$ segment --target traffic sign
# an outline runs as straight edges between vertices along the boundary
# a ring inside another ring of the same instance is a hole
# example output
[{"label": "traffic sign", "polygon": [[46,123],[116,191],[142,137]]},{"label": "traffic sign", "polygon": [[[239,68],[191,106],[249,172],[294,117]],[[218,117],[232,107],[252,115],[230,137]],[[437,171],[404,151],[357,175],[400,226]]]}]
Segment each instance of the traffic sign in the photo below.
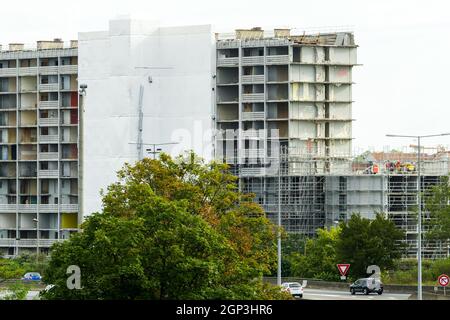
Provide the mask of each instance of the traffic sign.
[{"label": "traffic sign", "polygon": [[443,274],[438,277],[438,281],[441,286],[446,287],[449,283],[449,276],[445,274]]},{"label": "traffic sign", "polygon": [[350,264],[337,264],[338,269],[340,274],[342,275],[340,276],[345,276],[347,273],[350,267]]}]

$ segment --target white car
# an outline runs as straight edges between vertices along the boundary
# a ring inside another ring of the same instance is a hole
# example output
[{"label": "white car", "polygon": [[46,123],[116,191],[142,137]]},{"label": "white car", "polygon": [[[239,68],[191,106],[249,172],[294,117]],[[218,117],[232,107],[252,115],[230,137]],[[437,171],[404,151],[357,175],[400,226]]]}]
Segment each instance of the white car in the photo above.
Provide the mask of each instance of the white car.
[{"label": "white car", "polygon": [[289,293],[295,298],[302,298],[303,296],[303,288],[301,284],[297,282],[285,282],[287,283],[282,283],[282,290]]}]

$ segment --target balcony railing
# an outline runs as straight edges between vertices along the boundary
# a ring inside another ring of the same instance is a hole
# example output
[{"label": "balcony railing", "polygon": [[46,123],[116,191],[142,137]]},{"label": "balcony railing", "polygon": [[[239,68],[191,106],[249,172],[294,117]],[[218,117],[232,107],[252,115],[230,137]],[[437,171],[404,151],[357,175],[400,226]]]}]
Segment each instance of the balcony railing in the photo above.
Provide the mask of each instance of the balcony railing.
[{"label": "balcony railing", "polygon": [[265,116],[265,112],[243,112],[242,115],[242,120],[264,120]]},{"label": "balcony railing", "polygon": [[16,76],[17,74],[17,69],[15,68],[0,68],[0,76]]},{"label": "balcony railing", "polygon": [[39,121],[41,125],[58,125],[58,118],[40,118]]},{"label": "balcony railing", "polygon": [[245,93],[247,94],[242,94],[242,101],[245,102],[263,101],[264,101],[265,94],[263,93]]},{"label": "balcony railing", "polygon": [[59,155],[58,152],[40,152],[39,155],[40,159],[43,160],[58,160]]},{"label": "balcony railing", "polygon": [[[0,246],[3,247],[37,247],[38,243],[38,239],[23,239],[19,240],[13,239],[0,239]],[[64,241],[64,239],[39,239],[39,246],[42,247],[50,247],[56,242],[60,241]]]},{"label": "balcony railing", "polygon": [[250,129],[251,130],[246,130],[242,131],[242,138],[264,138],[264,130],[260,130]]},{"label": "balcony railing", "polygon": [[274,55],[272,56],[266,56],[266,64],[287,64],[290,62],[290,58],[289,55]]},{"label": "balcony railing", "polygon": [[[39,210],[43,212],[43,211],[48,212],[57,212],[58,208],[58,204],[40,204],[39,206]],[[58,173],[57,169],[56,172],[57,173]]]},{"label": "balcony railing", "polygon": [[237,66],[239,63],[239,57],[231,57],[229,58],[218,58],[217,61],[217,66]]},{"label": "balcony railing", "polygon": [[244,149],[243,156],[249,158],[264,158],[265,154],[265,150],[263,149]]},{"label": "balcony railing", "polygon": [[242,57],[241,60],[242,65],[263,65],[264,63],[264,56],[251,56],[249,57]]},{"label": "balcony railing", "polygon": [[41,66],[39,69],[39,73],[42,74],[50,75],[54,75],[58,73],[58,66]]},{"label": "balcony railing", "polygon": [[265,168],[241,168],[240,176],[260,176],[265,174]]},{"label": "balcony railing", "polygon": [[39,141],[42,143],[47,143],[58,142],[59,138],[58,135],[40,135],[39,137]]},{"label": "balcony railing", "polygon": [[78,212],[78,204],[61,204],[60,210],[63,212]]},{"label": "balcony railing", "polygon": [[58,108],[58,100],[53,100],[55,101],[40,101],[39,104],[40,108],[45,109],[47,108],[50,109]]},{"label": "balcony railing", "polygon": [[18,206],[18,210],[21,212],[36,212],[37,210],[37,204],[19,204]]},{"label": "balcony railing", "polygon": [[58,91],[59,87],[58,83],[53,83],[49,84],[40,84],[39,89],[40,87],[40,91]]},{"label": "balcony railing", "polygon": [[0,212],[8,212],[15,211],[16,209],[16,204],[0,204]]},{"label": "balcony railing", "polygon": [[245,75],[241,77],[241,81],[243,84],[248,83],[263,83],[264,81],[264,75]]},{"label": "balcony railing", "polygon": [[62,74],[76,74],[78,71],[78,66],[76,65],[66,65],[64,66],[60,66],[59,69],[59,73]]},{"label": "balcony railing", "polygon": [[38,175],[39,177],[44,178],[58,177],[59,173],[58,170],[39,170]]},{"label": "balcony railing", "polygon": [[37,75],[37,67],[20,67],[18,72],[19,76],[30,76]]}]

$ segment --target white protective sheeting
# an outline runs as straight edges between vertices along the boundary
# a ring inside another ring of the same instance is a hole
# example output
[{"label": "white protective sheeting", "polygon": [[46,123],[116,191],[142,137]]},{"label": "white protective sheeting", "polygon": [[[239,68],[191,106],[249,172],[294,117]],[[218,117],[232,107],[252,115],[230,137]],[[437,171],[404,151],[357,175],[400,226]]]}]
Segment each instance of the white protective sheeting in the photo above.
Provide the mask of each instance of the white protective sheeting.
[{"label": "white protective sheeting", "polygon": [[[215,50],[212,31],[210,25],[167,28],[162,28],[151,22],[122,19],[110,21],[109,30],[104,32],[79,33],[79,84],[88,84],[87,93],[84,100],[83,129],[82,140],[83,146],[82,214],[87,215],[101,209],[100,189],[104,189],[116,180],[116,171],[122,167],[125,162],[135,162],[139,157],[136,143],[138,139],[138,116],[139,88],[143,85],[143,128],[142,139],[144,143],[163,143],[176,141],[181,143],[174,146],[159,146],[163,151],[176,155],[186,150],[191,149],[208,159],[212,156],[211,134],[213,90],[212,78],[215,68]],[[144,156],[150,146],[144,145]]]}]

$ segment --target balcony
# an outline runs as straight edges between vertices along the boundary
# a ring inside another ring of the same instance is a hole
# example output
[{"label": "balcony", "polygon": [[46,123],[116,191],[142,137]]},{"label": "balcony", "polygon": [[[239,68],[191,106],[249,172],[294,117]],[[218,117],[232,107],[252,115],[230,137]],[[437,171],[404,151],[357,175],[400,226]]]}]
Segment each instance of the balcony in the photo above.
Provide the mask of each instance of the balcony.
[{"label": "balcony", "polygon": [[39,138],[39,142],[42,143],[54,143],[59,141],[59,136],[57,135],[40,135]]},{"label": "balcony", "polygon": [[39,107],[42,109],[53,109],[58,108],[58,100],[53,100],[55,101],[40,101],[39,103]]},{"label": "balcony", "polygon": [[290,59],[289,55],[274,55],[272,56],[266,56],[266,64],[288,64],[290,63]]},{"label": "balcony", "polygon": [[239,62],[239,57],[231,57],[229,58],[218,58],[217,61],[217,66],[238,66]]},{"label": "balcony", "polygon": [[264,130],[260,130],[250,129],[248,130],[246,130],[242,131],[242,138],[264,138]]},{"label": "balcony", "polygon": [[76,65],[66,65],[64,66],[60,66],[59,69],[59,73],[62,74],[77,74],[78,70],[78,66]]},{"label": "balcony", "polygon": [[250,56],[248,57],[242,57],[241,61],[242,65],[263,65],[264,63],[264,56]]},{"label": "balcony", "polygon": [[265,168],[241,168],[240,176],[261,176],[265,174]]},{"label": "balcony", "polygon": [[[58,204],[40,204],[39,206],[39,210],[42,212],[57,212],[58,210]],[[56,171],[55,169],[56,173],[58,173],[57,169]],[[47,170],[50,171],[54,171],[52,170]]]},{"label": "balcony", "polygon": [[45,75],[54,75],[58,74],[58,66],[44,66],[39,68],[39,73]]},{"label": "balcony", "polygon": [[264,158],[265,156],[265,150],[263,149],[244,149],[243,156],[247,158]]},{"label": "balcony", "polygon": [[39,121],[40,125],[46,125],[44,126],[51,125],[58,125],[58,118],[40,118]]},{"label": "balcony", "polygon": [[16,76],[17,74],[17,69],[15,68],[0,68],[0,77],[3,76]]},{"label": "balcony", "polygon": [[40,160],[58,160],[59,156],[58,152],[40,152],[39,155]]},{"label": "balcony", "polygon": [[29,212],[33,213],[37,211],[37,204],[19,204],[18,207],[18,211],[23,212]]},{"label": "balcony", "polygon": [[[23,239],[19,240],[13,239],[0,239],[0,247],[37,247],[38,241],[37,239]],[[39,246],[42,247],[50,247],[56,242],[61,241],[65,241],[62,239],[39,239]]]},{"label": "balcony", "polygon": [[245,75],[241,77],[241,81],[243,84],[252,83],[264,83],[264,75]]},{"label": "balcony", "polygon": [[17,70],[19,70],[18,73],[19,76],[33,76],[37,75],[37,67],[22,67]]},{"label": "balcony", "polygon": [[60,175],[59,174],[58,170],[39,170],[38,172],[38,176],[41,178],[56,178]]},{"label": "balcony", "polygon": [[242,94],[242,101],[245,102],[251,102],[264,101],[265,95],[264,93],[245,93],[247,94]]},{"label": "balcony", "polygon": [[15,212],[16,210],[16,204],[0,204],[0,212]]},{"label": "balcony", "polygon": [[39,90],[42,91],[57,91],[59,90],[59,86],[58,83],[52,83],[50,84],[40,84],[39,86]]},{"label": "balcony", "polygon": [[243,112],[242,115],[242,120],[264,120],[265,116],[265,112]]},{"label": "balcony", "polygon": [[63,212],[78,212],[78,204],[61,204],[60,206],[60,210]]}]

